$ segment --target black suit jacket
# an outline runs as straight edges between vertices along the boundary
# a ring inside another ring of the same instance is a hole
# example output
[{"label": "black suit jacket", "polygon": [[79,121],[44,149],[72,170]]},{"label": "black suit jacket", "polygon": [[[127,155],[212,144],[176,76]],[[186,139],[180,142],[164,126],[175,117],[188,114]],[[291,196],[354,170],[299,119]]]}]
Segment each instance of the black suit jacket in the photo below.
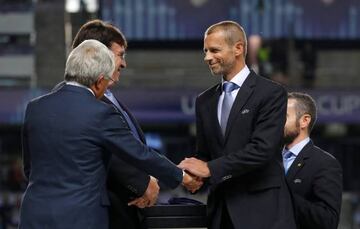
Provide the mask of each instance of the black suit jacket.
[{"label": "black suit jacket", "polygon": [[292,192],[296,214],[297,221],[300,229],[336,229],[338,225],[340,213],[342,196],[342,170],[340,165],[336,159],[331,155],[317,147],[316,147],[311,140],[301,151],[290,167],[286,176],[288,184]]},{"label": "black suit jacket", "polygon": [[287,189],[281,161],[281,145],[286,115],[287,96],[286,92],[280,85],[259,76],[252,71],[239,90],[230,113],[225,136],[222,135],[217,116],[217,109],[219,97],[221,93],[221,83],[202,93],[196,100],[197,145],[198,157],[207,161],[211,173],[210,184],[211,182],[210,193],[208,198],[209,228],[219,228],[223,209],[226,207],[235,228],[245,228],[258,229],[262,228],[273,229],[285,228],[290,229],[295,228],[293,212],[290,196]]},{"label": "black suit jacket", "polygon": [[[117,157],[113,157],[110,161],[110,165],[107,184],[111,206],[109,210],[110,220],[110,229],[124,228],[131,229],[140,228],[142,217],[141,210],[134,206],[127,206],[128,202],[135,198],[142,196],[146,190],[150,179],[149,175]],[[125,105],[118,100],[118,102],[124,111],[126,112],[136,128],[141,142],[146,145],[146,141],[143,133],[137,121],[130,112]],[[104,96],[102,100],[107,103],[112,105],[117,110],[119,109],[108,99]],[[119,115],[125,120],[126,120],[122,113],[119,111]]]},{"label": "black suit jacket", "polygon": [[108,162],[112,154],[158,178],[173,188],[177,187],[182,181],[182,171],[175,165],[134,138],[125,122],[114,108],[99,100],[88,90],[77,86],[65,85],[57,90],[33,100],[28,104],[25,115],[23,130],[23,148],[24,172],[29,181],[21,206],[20,228],[85,228],[108,229],[108,209],[109,202],[106,187],[106,181]]}]

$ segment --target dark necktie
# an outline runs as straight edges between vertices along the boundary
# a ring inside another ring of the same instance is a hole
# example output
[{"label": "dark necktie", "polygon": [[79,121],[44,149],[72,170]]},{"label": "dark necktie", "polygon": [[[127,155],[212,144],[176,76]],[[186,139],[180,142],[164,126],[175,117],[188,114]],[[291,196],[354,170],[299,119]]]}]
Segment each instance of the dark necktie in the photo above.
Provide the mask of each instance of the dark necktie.
[{"label": "dark necktie", "polygon": [[140,140],[140,138],[137,130],[134,124],[131,119],[127,113],[121,106],[110,90],[106,90],[104,94],[114,105],[123,115],[131,131],[135,137],[139,140]]},{"label": "dark necktie", "polygon": [[222,105],[221,110],[221,117],[220,124],[223,135],[225,136],[226,126],[227,128],[227,123],[232,106],[234,101],[231,95],[231,92],[234,90],[239,88],[240,87],[236,84],[231,82],[226,82],[228,81],[224,82],[223,87],[224,96]]}]

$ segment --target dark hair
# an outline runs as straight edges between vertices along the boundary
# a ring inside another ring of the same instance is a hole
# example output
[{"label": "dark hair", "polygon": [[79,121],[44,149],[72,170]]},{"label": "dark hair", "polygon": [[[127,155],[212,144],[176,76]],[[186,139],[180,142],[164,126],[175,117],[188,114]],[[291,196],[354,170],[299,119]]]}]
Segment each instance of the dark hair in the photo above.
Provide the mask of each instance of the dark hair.
[{"label": "dark hair", "polygon": [[105,45],[109,48],[111,47],[112,43],[116,43],[127,48],[127,42],[125,38],[125,37],[120,30],[113,25],[111,24],[98,19],[96,19],[88,22],[81,26],[80,30],[79,30],[74,39],[72,46],[72,48],[74,48],[84,41],[90,39],[94,39],[99,41]]},{"label": "dark hair", "polygon": [[309,95],[305,93],[297,92],[292,92],[288,93],[288,99],[294,99],[296,102],[295,106],[296,116],[297,120],[298,120],[305,114],[307,114],[311,116],[311,120],[309,126],[309,131],[310,133],[313,128],[317,118],[317,111],[316,104],[313,98]]}]

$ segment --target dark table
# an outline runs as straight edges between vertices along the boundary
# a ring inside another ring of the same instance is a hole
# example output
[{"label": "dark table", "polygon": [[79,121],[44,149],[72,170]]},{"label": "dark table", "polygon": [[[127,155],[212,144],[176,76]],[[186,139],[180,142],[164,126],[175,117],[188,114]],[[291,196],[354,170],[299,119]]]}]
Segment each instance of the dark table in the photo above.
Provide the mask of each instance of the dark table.
[{"label": "dark table", "polygon": [[150,207],[143,210],[145,217],[144,226],[148,228],[187,228],[206,227],[206,205],[155,205],[157,206]]}]

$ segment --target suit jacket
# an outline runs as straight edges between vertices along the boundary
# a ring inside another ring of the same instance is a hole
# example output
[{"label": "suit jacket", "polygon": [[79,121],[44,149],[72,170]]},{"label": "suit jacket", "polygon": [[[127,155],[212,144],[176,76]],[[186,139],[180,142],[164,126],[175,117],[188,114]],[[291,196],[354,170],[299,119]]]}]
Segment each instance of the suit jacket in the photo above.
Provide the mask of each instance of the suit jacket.
[{"label": "suit jacket", "polygon": [[[142,218],[141,210],[134,206],[128,206],[128,202],[135,198],[143,195],[147,187],[150,180],[150,176],[144,172],[117,157],[112,157],[110,161],[107,183],[109,198],[111,204],[109,208],[109,225],[110,229],[124,228],[131,229],[135,229],[140,228]],[[118,100],[118,102],[123,109],[128,115],[137,130],[140,140],[144,145],[146,142],[145,137],[139,125],[125,105]],[[123,120],[126,120],[122,113],[118,109],[110,100],[103,96],[101,100],[111,105],[116,109]],[[64,86],[67,82],[63,81],[54,87],[53,92]]]},{"label": "suit jacket", "polygon": [[225,136],[222,135],[217,115],[218,100],[221,93],[221,84],[216,85],[199,95],[196,102],[197,144],[198,157],[208,162],[211,176],[209,181],[211,185],[208,200],[208,208],[209,228],[219,228],[223,209],[227,208],[230,217],[235,228],[256,229],[275,229],[284,228],[288,229],[295,228],[294,216],[289,193],[287,189],[281,159],[281,145],[286,115],[287,96],[286,92],[281,86],[259,76],[252,71],[241,87],[233,104],[229,117]]},{"label": "suit jacket", "polygon": [[[134,206],[128,206],[128,202],[135,198],[143,195],[147,187],[151,176],[117,157],[111,157],[109,172],[107,182],[108,191],[111,205],[109,209],[110,229],[124,228],[131,229],[141,228],[140,227],[142,217],[140,209]],[[146,144],[145,137],[138,123],[125,105],[123,105],[118,99],[118,102],[122,108],[127,114],[133,123],[137,131],[140,138],[139,140],[144,144]],[[124,116],[112,102],[104,96],[102,100],[107,103],[112,105],[115,109],[119,111],[118,115],[121,115],[122,119],[126,120]]]},{"label": "suit jacket", "polygon": [[83,88],[70,85],[66,85],[51,93],[33,100],[29,103],[26,109],[23,131],[23,146],[24,170],[29,182],[22,201],[20,216],[20,228],[49,228],[54,229],[71,228],[108,229],[108,208],[109,202],[105,184],[109,160],[112,154],[163,181],[170,187],[175,188],[182,181],[182,171],[168,160],[155,152],[134,138],[125,122],[113,107],[96,99],[89,91]]},{"label": "suit jacket", "polygon": [[290,167],[286,176],[289,187],[292,192],[297,221],[300,229],[336,229],[338,225],[341,206],[342,194],[342,170],[340,165],[336,159],[331,155],[317,147],[316,147],[311,140],[300,152]]}]

